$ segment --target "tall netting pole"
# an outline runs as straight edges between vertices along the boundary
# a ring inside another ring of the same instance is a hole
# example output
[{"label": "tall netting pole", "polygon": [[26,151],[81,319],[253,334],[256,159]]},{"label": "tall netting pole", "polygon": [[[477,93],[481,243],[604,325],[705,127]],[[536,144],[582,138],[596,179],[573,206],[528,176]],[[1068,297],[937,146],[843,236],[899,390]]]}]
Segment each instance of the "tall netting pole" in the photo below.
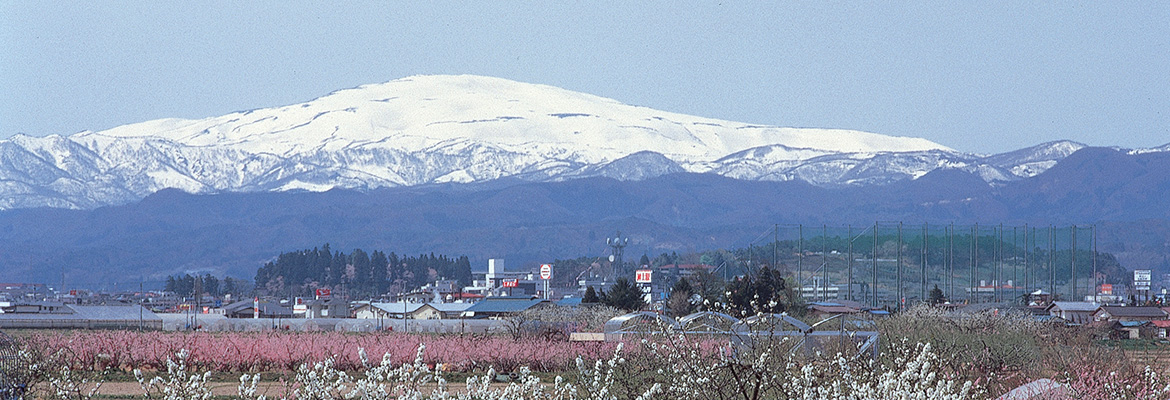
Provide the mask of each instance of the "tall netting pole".
[{"label": "tall netting pole", "polygon": [[954,223],[952,222],[946,231],[948,248],[947,253],[947,276],[948,298],[953,301],[955,300],[954,293],[954,244],[953,240],[954,230]]},{"label": "tall netting pole", "polygon": [[902,248],[902,222],[899,222],[897,230],[897,255],[896,259],[897,263],[897,270],[896,291],[897,295],[895,299],[896,305],[900,311],[904,308],[905,301],[903,289],[903,281]]},{"label": "tall netting pole", "polygon": [[1072,225],[1070,232],[1070,280],[1072,285],[1071,292],[1071,301],[1077,301],[1078,297],[1078,291],[1076,273],[1076,251],[1077,247],[1076,238],[1076,232],[1077,230],[1076,225]]},{"label": "tall netting pole", "polygon": [[1048,237],[1049,247],[1048,257],[1049,271],[1051,275],[1050,282],[1050,296],[1056,297],[1056,279],[1055,246],[1055,226],[1051,225],[1050,224]]},{"label": "tall netting pole", "polygon": [[878,303],[876,293],[878,281],[877,251],[878,247],[878,225],[876,220],[873,228],[874,238],[872,252],[872,281],[870,291],[872,299],[872,304],[871,306],[876,308]]},{"label": "tall netting pole", "polygon": [[927,296],[926,292],[927,280],[928,250],[928,223],[923,223],[923,245],[921,265],[921,272],[920,295],[919,302],[923,302],[927,301]]},{"label": "tall netting pole", "polygon": [[847,232],[849,240],[848,247],[848,256],[849,258],[847,264],[848,271],[847,276],[847,291],[845,299],[851,301],[855,299],[852,297],[854,265],[853,238],[851,225],[848,225]]}]

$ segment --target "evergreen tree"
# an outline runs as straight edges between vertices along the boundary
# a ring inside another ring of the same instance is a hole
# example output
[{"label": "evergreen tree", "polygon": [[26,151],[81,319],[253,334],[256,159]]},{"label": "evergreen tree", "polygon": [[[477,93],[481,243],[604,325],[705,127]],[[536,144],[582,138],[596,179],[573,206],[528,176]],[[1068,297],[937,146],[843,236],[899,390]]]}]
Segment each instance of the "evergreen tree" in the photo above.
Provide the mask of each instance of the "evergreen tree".
[{"label": "evergreen tree", "polygon": [[639,266],[649,266],[650,264],[650,260],[647,254],[643,254],[640,259],[639,262]]},{"label": "evergreen tree", "polygon": [[601,295],[601,299],[604,304],[626,311],[631,312],[641,309],[645,304],[641,292],[636,285],[626,278],[618,278],[615,283],[608,292]]},{"label": "evergreen tree", "polygon": [[208,294],[212,296],[220,296],[219,279],[209,274],[205,274],[201,280],[201,291]]},{"label": "evergreen tree", "polygon": [[230,294],[234,296],[239,295],[239,288],[237,287],[236,280],[230,277],[224,277],[223,283],[222,294]]},{"label": "evergreen tree", "polygon": [[586,291],[582,300],[582,304],[596,304],[601,303],[601,299],[598,295],[593,286],[589,286]]},{"label": "evergreen tree", "polygon": [[937,305],[942,304],[948,302],[942,290],[936,284],[933,288],[929,293],[929,303],[932,305]]},{"label": "evergreen tree", "polygon": [[370,267],[371,271],[370,278],[371,279],[370,286],[371,294],[376,297],[386,292],[387,278],[388,260],[385,254],[380,251],[374,251],[371,256],[370,261]]},{"label": "evergreen tree", "polygon": [[338,286],[346,282],[347,267],[347,257],[338,250],[331,258],[331,263],[329,268],[331,272],[331,276],[326,280],[326,284],[334,286]]},{"label": "evergreen tree", "polygon": [[193,297],[195,284],[194,285],[195,278],[189,274],[185,274],[180,278],[178,280],[178,289],[177,293],[183,297]]},{"label": "evergreen tree", "polygon": [[473,279],[469,258],[466,256],[461,256],[456,262],[453,279],[457,280],[461,286],[466,286],[471,285]]},{"label": "evergreen tree", "polygon": [[353,266],[354,275],[351,284],[352,290],[357,293],[367,295],[371,293],[371,284],[372,278],[371,274],[370,261],[368,254],[361,249],[355,249],[349,256],[350,261],[349,264]]}]

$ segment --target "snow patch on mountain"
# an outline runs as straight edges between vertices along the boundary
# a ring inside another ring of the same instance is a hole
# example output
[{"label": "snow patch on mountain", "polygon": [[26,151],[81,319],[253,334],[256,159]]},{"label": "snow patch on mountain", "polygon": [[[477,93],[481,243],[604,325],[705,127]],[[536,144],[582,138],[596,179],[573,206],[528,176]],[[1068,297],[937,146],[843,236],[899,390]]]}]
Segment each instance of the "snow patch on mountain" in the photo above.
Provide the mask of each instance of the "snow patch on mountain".
[{"label": "snow patch on mountain", "polygon": [[533,181],[554,181],[594,176],[636,180],[678,172],[709,173],[749,180],[801,180],[824,186],[881,184],[920,177],[936,168],[959,168],[975,171],[989,182],[1013,180],[1038,174],[1083,145],[1063,141],[985,158],[956,151],[924,139],[888,136],[850,130],[771,127],[697,117],[623,104],[615,100],[548,86],[477,76],[418,76],[338,91],[305,103],[237,112],[207,119],[163,119],[126,125],[99,132],[86,131],[69,136],[28,137],[20,134],[0,143],[0,209],[39,207],[91,208],[134,201],[163,189],[175,188],[194,193],[356,189],[448,183],[466,183],[511,178]]}]

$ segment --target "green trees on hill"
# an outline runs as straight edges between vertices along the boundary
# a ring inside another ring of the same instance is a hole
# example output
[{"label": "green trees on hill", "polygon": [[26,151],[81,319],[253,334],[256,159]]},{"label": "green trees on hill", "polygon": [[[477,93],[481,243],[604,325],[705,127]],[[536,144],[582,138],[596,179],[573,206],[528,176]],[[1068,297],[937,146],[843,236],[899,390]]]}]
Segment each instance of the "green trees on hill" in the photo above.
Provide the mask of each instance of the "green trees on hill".
[{"label": "green trees on hill", "polygon": [[267,263],[257,271],[255,280],[256,288],[265,290],[272,294],[309,295],[317,288],[329,288],[336,294],[346,294],[352,297],[372,297],[396,291],[408,290],[439,279],[450,279],[458,281],[460,285],[470,285],[472,279],[470,261],[466,256],[451,258],[444,255],[424,254],[417,256],[401,257],[395,253],[386,253],[376,250],[370,253],[358,248],[348,254],[333,251],[327,243],[319,248],[282,253],[273,261]]}]

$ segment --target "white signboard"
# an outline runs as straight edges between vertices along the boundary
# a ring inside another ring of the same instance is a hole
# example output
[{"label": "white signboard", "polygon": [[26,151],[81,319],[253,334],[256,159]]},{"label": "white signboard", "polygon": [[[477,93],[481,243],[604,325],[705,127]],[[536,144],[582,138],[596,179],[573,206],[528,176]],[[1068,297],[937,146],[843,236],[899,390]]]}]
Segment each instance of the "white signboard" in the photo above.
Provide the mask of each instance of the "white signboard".
[{"label": "white signboard", "polygon": [[549,264],[543,264],[540,268],[540,275],[541,279],[547,280],[551,279],[552,275],[552,266]]},{"label": "white signboard", "polygon": [[636,270],[636,283],[652,283],[652,270]]},{"label": "white signboard", "polygon": [[1152,275],[1151,270],[1134,270],[1134,279],[1135,283],[1146,282],[1148,287],[1148,284],[1151,280]]}]

